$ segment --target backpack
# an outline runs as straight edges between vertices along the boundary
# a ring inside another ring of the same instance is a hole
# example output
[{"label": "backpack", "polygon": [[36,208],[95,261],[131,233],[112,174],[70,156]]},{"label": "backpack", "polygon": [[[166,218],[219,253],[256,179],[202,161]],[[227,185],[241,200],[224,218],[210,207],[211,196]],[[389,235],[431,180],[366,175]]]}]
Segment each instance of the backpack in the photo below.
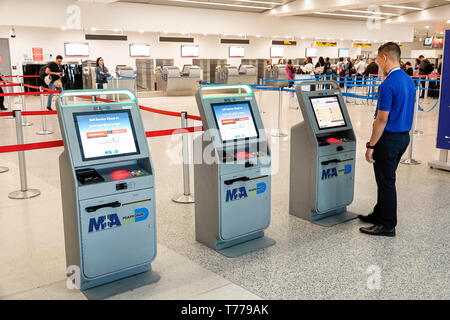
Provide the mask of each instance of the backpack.
[{"label": "backpack", "polygon": [[426,66],[424,72],[425,70],[425,74],[427,74],[427,75],[432,73],[433,72],[435,68],[434,64],[430,63],[427,59],[426,64]]},{"label": "backpack", "polygon": [[49,65],[46,65],[42,66],[39,70],[39,76],[43,81],[44,79],[45,78],[47,74],[45,73],[46,69],[48,66]]}]

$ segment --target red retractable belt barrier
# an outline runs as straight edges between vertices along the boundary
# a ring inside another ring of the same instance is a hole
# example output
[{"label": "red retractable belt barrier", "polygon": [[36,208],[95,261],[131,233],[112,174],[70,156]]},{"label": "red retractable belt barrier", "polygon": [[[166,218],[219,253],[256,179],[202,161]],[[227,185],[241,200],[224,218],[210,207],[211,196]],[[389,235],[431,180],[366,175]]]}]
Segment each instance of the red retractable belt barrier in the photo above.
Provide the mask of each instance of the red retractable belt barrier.
[{"label": "red retractable belt barrier", "polygon": [[17,75],[4,75],[1,77],[8,78],[14,78],[18,77],[23,78],[36,78],[40,76],[38,75],[21,75],[23,76]]},{"label": "red retractable belt barrier", "polygon": [[[56,141],[51,141],[16,145],[0,146],[0,153],[34,150],[50,148],[63,146],[63,140],[54,140]],[[166,136],[176,134],[182,134],[188,132],[193,132],[204,131],[203,126],[196,126],[194,127],[180,128],[150,131],[145,132],[146,137],[155,137]],[[170,116],[181,117],[181,113],[177,112],[167,111],[143,106],[139,106],[140,109],[146,111]],[[30,95],[47,94],[54,93],[52,94],[60,93],[60,91],[42,88],[45,91],[39,92],[28,92],[9,94],[1,94],[0,96],[16,95]],[[57,111],[25,111],[21,113],[22,116],[43,115],[50,115],[57,114]],[[8,116],[12,116],[14,112],[0,112],[0,117]],[[99,98],[96,98],[97,101],[112,103],[116,101]],[[197,116],[188,115],[189,119],[197,120],[201,121],[201,117]],[[76,96],[79,98],[91,100],[92,96]],[[25,87],[36,89],[40,89],[40,87],[33,86],[24,84]],[[14,85],[19,85],[21,84],[8,83]]]},{"label": "red retractable belt barrier", "polygon": [[[25,151],[43,149],[63,146],[63,140],[55,140],[52,141],[33,143],[22,144],[18,145],[0,146],[0,153],[4,153],[21,151]],[[176,134],[182,134],[188,132],[195,132],[204,130],[202,126],[195,126],[197,127],[179,128],[163,130],[149,131],[145,133],[147,137],[158,137]]]}]

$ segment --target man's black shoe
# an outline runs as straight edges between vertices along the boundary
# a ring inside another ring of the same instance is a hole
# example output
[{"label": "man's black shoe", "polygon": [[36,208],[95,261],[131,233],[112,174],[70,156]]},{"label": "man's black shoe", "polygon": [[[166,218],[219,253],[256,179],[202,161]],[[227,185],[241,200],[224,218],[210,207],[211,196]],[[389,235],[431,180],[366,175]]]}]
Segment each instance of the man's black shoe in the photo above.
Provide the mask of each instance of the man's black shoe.
[{"label": "man's black shoe", "polygon": [[51,107],[47,107],[48,112],[49,111],[53,111],[53,110]]},{"label": "man's black shoe", "polygon": [[9,110],[5,107],[0,107],[0,110],[4,111],[7,110]]},{"label": "man's black shoe", "polygon": [[374,225],[376,226],[366,227],[359,228],[360,232],[371,235],[382,236],[394,237],[395,235],[395,228],[389,229],[388,229],[381,225]]},{"label": "man's black shoe", "polygon": [[366,216],[362,215],[358,215],[358,217],[362,222],[376,224],[378,223],[378,218],[372,213]]}]

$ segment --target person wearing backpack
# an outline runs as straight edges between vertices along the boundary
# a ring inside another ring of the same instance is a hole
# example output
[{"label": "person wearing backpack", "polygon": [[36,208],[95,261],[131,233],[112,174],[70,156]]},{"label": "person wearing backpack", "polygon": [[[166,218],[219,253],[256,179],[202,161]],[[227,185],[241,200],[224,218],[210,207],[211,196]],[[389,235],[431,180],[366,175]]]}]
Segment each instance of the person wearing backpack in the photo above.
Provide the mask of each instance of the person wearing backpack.
[{"label": "person wearing backpack", "polygon": [[[420,55],[419,58],[420,62],[419,67],[419,75],[423,76],[427,76],[433,72],[434,70],[434,65],[427,59],[422,55]],[[425,90],[422,90],[420,98],[424,98],[425,94]],[[425,86],[425,82],[422,82],[421,80],[421,87],[423,87]]]},{"label": "person wearing backpack", "polygon": [[[62,89],[62,83],[60,79],[62,79],[63,75],[62,63],[63,57],[59,54],[56,58],[55,62],[50,62],[47,66],[45,70],[46,78],[47,78],[46,85],[47,83],[49,89],[53,90],[57,90],[61,91]],[[52,103],[53,94],[49,94],[48,99],[47,106],[48,111],[52,111],[51,107]]]}]

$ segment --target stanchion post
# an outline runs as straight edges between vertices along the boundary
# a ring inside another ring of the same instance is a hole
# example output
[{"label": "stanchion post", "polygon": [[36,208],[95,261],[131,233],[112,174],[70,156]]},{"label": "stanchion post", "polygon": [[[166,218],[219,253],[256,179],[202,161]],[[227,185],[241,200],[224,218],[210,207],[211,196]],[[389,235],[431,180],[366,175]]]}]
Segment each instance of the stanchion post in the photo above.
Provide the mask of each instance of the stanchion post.
[{"label": "stanchion post", "polygon": [[272,136],[275,137],[286,137],[287,135],[287,134],[282,132],[281,130],[282,122],[282,105],[283,103],[282,88],[280,85],[279,90],[279,103],[278,122],[278,127],[277,131],[272,133]]},{"label": "stanchion post", "polygon": [[261,79],[263,78],[259,79],[259,83],[260,87],[259,92],[259,100],[258,107],[259,105],[260,114],[265,114],[265,111],[263,109],[262,96],[262,92],[263,90],[261,89],[263,84],[263,79]]},{"label": "stanchion post", "polygon": [[[47,130],[46,123],[46,116],[44,115],[43,114],[41,118],[42,120],[42,130],[39,131],[35,133],[39,135],[43,135],[52,134],[53,132],[49,130]],[[43,112],[45,111],[45,107],[44,96],[43,94],[40,94],[41,110]],[[43,87],[41,86],[40,85],[40,89],[41,93],[43,91]]]},{"label": "stanchion post", "polygon": [[[25,159],[25,155],[24,151],[18,151],[19,166],[20,182],[20,190],[9,193],[8,197],[12,199],[26,199],[34,197],[40,195],[40,190],[36,189],[28,189],[27,181],[26,166]],[[15,114],[16,126],[17,144],[24,144],[21,110],[15,110],[14,112]]]},{"label": "stanchion post", "polygon": [[[182,134],[182,145],[183,167],[183,185],[184,191],[182,195],[178,194],[173,197],[172,200],[177,203],[195,203],[194,195],[190,191],[190,185],[189,158],[190,160],[189,151],[189,134],[190,133],[186,132]],[[181,112],[181,124],[182,128],[187,128],[188,126],[187,116],[187,112]]]},{"label": "stanchion post", "polygon": [[417,129],[418,119],[419,108],[419,104],[421,93],[421,85],[419,80],[419,85],[416,91],[416,97],[414,113],[414,129],[412,133],[418,135],[424,134],[423,133],[423,132]]},{"label": "stanchion post", "polygon": [[[25,91],[24,87],[23,78],[20,78],[18,74],[16,77],[16,78],[19,83],[20,83],[21,93],[25,93]],[[26,107],[25,96],[23,95],[21,95],[22,106],[22,110],[25,111],[26,111]],[[22,126],[31,126],[32,124],[32,123],[27,121],[25,115],[22,120]]]},{"label": "stanchion post", "polygon": [[[8,108],[11,112],[12,109],[11,108],[11,96],[8,95],[7,98]],[[12,87],[5,87],[8,94],[11,93],[10,90],[10,88],[14,88]],[[6,116],[8,117],[2,117],[5,119],[12,119],[15,117],[11,116]]]},{"label": "stanchion post", "polygon": [[[412,129],[410,132],[410,144],[409,146],[408,157],[400,162],[403,164],[408,165],[417,165],[421,163],[420,161],[413,158],[414,137],[416,137],[415,136]],[[418,107],[420,95],[420,86],[419,86],[416,91],[415,107],[414,109],[416,114],[418,111]],[[417,120],[416,115],[414,118],[414,122],[418,121]]]}]

